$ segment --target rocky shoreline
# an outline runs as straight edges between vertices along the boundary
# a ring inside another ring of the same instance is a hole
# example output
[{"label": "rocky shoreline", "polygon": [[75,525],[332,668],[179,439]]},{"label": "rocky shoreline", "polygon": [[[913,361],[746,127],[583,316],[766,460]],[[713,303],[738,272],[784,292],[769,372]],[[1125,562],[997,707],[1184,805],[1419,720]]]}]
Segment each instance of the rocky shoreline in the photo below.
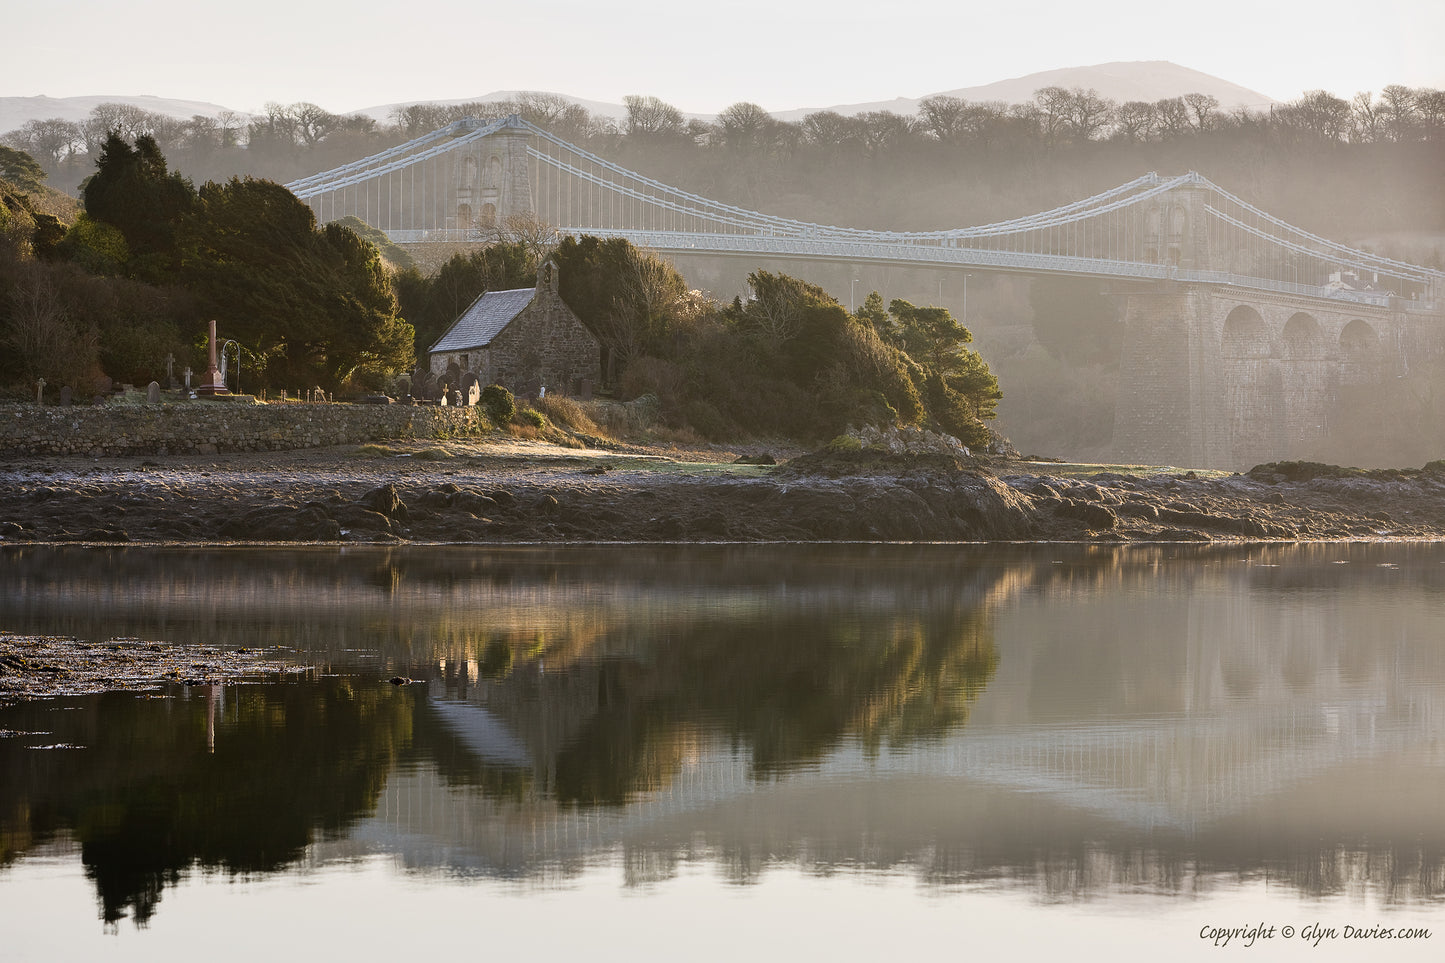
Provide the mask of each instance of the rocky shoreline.
[{"label": "rocky shoreline", "polygon": [[1445,463],[1412,470],[1363,471],[1297,463],[1262,466],[1244,474],[1145,469],[1094,472],[1039,462],[1010,461],[979,467],[942,455],[893,455],[869,450],[801,455],[778,465],[740,464],[735,453],[633,449],[581,450],[510,441],[334,447],[282,453],[101,459],[13,458],[0,472],[0,545],[47,543],[412,542],[425,543],[827,541],[1180,541],[1445,539]]}]

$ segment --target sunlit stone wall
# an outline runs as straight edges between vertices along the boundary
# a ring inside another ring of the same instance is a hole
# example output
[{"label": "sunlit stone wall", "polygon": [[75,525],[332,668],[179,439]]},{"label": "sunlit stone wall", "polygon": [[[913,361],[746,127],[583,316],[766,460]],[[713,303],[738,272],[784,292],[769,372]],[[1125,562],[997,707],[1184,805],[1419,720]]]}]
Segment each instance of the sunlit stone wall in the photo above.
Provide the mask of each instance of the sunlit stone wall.
[{"label": "sunlit stone wall", "polygon": [[271,451],[391,440],[460,437],[490,429],[485,416],[479,408],[400,405],[199,402],[100,407],[21,404],[0,405],[0,452],[83,456]]}]

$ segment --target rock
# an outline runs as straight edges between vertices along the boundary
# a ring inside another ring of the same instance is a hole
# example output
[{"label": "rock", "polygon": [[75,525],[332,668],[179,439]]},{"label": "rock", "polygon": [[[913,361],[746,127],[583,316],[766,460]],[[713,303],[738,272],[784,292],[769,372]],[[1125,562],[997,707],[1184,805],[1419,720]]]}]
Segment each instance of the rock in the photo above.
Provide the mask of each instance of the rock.
[{"label": "rock", "polygon": [[298,508],[287,505],[271,505],[254,508],[227,520],[220,527],[218,533],[221,537],[239,540],[272,541],[334,541],[340,538],[340,524],[317,507]]},{"label": "rock", "polygon": [[124,530],[111,528],[97,528],[88,531],[81,536],[83,541],[92,542],[98,542],[121,543],[130,541],[130,537]]},{"label": "rock", "polygon": [[1056,515],[1083,523],[1090,530],[1111,530],[1117,525],[1118,519],[1114,511],[1107,506],[1100,503],[1065,497],[1055,509]]},{"label": "rock", "polygon": [[359,500],[359,504],[373,511],[386,516],[404,521],[408,519],[408,512],[394,485],[387,484],[369,492]]},{"label": "rock", "polygon": [[336,510],[335,517],[341,529],[351,531],[394,533],[394,526],[391,517],[356,504]]}]

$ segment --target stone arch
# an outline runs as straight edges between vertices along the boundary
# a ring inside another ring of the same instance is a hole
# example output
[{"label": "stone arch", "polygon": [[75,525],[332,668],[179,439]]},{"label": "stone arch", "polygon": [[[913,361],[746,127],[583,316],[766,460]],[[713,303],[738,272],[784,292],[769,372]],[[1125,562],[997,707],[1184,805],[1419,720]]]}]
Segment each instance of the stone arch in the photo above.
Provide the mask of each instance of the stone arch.
[{"label": "stone arch", "polygon": [[1268,358],[1272,352],[1268,328],[1259,312],[1249,305],[1238,305],[1227,315],[1223,326],[1221,344],[1222,353],[1226,359],[1255,359]]},{"label": "stone arch", "polygon": [[1286,455],[1291,458],[1305,458],[1316,456],[1325,433],[1328,416],[1330,371],[1333,366],[1329,358],[1328,343],[1320,323],[1313,315],[1301,311],[1292,315],[1283,327],[1279,341],[1279,370],[1286,428]]},{"label": "stone arch", "polygon": [[489,229],[495,227],[497,222],[497,211],[495,203],[483,203],[479,220],[480,227],[484,229]]},{"label": "stone arch", "polygon": [[1272,359],[1270,331],[1259,311],[1242,303],[1233,308],[1226,317],[1221,334],[1222,374],[1228,423],[1229,457],[1236,467],[1244,467],[1281,458],[1286,447],[1285,412],[1286,404],[1280,370]]},{"label": "stone arch", "polygon": [[462,186],[469,189],[477,186],[479,164],[476,157],[468,155],[464,158],[463,169]]},{"label": "stone arch", "polygon": [[1297,312],[1289,318],[1282,331],[1280,342],[1280,356],[1287,360],[1309,360],[1323,358],[1326,354],[1326,341],[1319,321],[1306,312]]},{"label": "stone arch", "polygon": [[1379,340],[1378,335],[1372,326],[1363,320],[1358,318],[1350,321],[1342,330],[1339,338],[1341,354],[1348,361],[1361,361],[1370,358],[1378,347]]},{"label": "stone arch", "polygon": [[1359,385],[1371,383],[1381,374],[1382,354],[1380,350],[1380,338],[1374,327],[1364,320],[1356,318],[1348,322],[1341,331],[1339,339],[1340,361],[1340,380],[1343,385]]},{"label": "stone arch", "polygon": [[472,206],[468,203],[459,203],[457,211],[458,226],[462,228],[469,228],[472,223]]},{"label": "stone arch", "polygon": [[493,154],[487,159],[483,188],[495,190],[500,189],[503,165],[499,155]]}]

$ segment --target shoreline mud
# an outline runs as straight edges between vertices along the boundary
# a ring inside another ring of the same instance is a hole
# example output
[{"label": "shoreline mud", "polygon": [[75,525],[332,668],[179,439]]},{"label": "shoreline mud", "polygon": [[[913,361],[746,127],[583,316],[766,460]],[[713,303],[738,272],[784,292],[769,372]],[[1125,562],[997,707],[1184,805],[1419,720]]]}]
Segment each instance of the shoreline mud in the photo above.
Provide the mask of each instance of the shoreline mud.
[{"label": "shoreline mud", "polygon": [[1445,472],[1438,461],[1425,469],[1362,471],[1296,463],[1262,466],[1244,474],[1114,466],[1110,471],[1017,460],[977,468],[942,457],[846,453],[801,455],[771,466],[769,456],[716,450],[578,449],[510,440],[335,447],[266,454],[92,458],[12,456],[0,472],[0,544],[118,543],[217,544],[262,542],[367,543],[767,542],[776,541],[1189,541],[1430,540],[1445,538]]}]

